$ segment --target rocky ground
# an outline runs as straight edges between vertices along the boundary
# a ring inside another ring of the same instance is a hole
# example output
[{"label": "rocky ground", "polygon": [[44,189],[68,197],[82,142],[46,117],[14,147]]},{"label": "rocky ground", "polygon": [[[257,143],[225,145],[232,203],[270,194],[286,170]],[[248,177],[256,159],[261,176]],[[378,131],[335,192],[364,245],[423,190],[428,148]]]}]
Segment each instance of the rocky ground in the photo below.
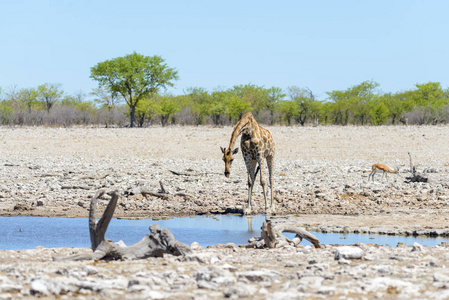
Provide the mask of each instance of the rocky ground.
[{"label": "rocky ground", "polygon": [[172,256],[134,261],[52,262],[52,256],[65,256],[75,253],[89,252],[89,249],[38,249],[19,251],[0,251],[0,299],[15,299],[37,297],[44,299],[98,299],[215,299],[232,298],[267,299],[449,299],[449,247],[445,245],[429,247],[399,245],[395,248],[362,244],[358,246],[340,246],[326,245],[321,249],[314,249],[309,246],[287,247],[280,249],[245,249],[228,245],[224,247],[217,246],[206,249],[196,248],[192,254],[183,258]]},{"label": "rocky ground", "polygon": [[[350,251],[363,251],[357,259],[334,258],[339,251],[338,245],[325,245],[320,249],[301,246],[270,250],[244,249],[232,246],[203,249],[196,247],[191,258],[165,257],[133,262],[52,262],[52,256],[65,256],[75,252],[86,252],[90,249],[40,249],[0,252],[0,298],[25,298],[33,296],[78,298],[161,298],[202,299],[245,296],[259,299],[346,298],[448,298],[447,246],[423,247],[419,245],[391,247],[361,244]],[[87,217],[90,197],[99,188],[119,190],[122,195],[116,213],[117,217],[144,217],[183,216],[208,213],[240,212],[244,207],[247,196],[246,171],[240,153],[236,156],[229,180],[223,176],[224,167],[219,147],[228,145],[232,127],[181,127],[133,129],[123,128],[17,128],[2,127],[0,133],[0,216],[46,216]],[[344,231],[401,234],[449,235],[448,219],[449,193],[449,127],[398,127],[270,127],[276,142],[275,198],[278,214],[273,220],[291,223],[322,231]],[[390,173],[385,181],[377,174],[374,182],[368,182],[367,178],[373,163],[382,163],[399,170],[400,177]],[[408,151],[418,171],[429,178],[429,183],[406,183],[406,177],[411,176]],[[263,213],[263,200],[260,185],[256,184],[253,197],[255,213]],[[168,194],[161,197],[142,194],[142,190],[159,192],[161,181]],[[101,203],[107,204],[107,196]]]}]

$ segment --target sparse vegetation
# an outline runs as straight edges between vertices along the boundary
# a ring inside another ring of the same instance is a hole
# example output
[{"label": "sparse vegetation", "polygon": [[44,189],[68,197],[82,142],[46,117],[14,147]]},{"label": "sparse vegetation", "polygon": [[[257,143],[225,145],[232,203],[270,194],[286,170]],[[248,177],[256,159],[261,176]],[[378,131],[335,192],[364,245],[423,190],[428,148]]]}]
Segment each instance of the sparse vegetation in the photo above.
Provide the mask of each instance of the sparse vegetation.
[{"label": "sparse vegetation", "polygon": [[264,124],[299,125],[303,126],[308,125],[406,125],[444,124],[449,122],[449,89],[442,89],[440,82],[431,82],[415,85],[414,89],[392,93],[381,92],[378,82],[366,81],[343,90],[327,91],[325,98],[320,99],[308,88],[291,86],[285,91],[278,87],[267,87],[251,84],[237,85],[230,88],[212,91],[197,87],[188,88],[182,95],[162,94],[161,89],[171,86],[178,77],[176,70],[165,65],[164,60],[158,56],[149,57],[135,53],[100,63],[93,67],[91,77],[99,82],[99,87],[87,94],[79,90],[72,95],[65,94],[60,83],[44,83],[35,88],[20,88],[16,86],[0,89],[0,125],[32,125],[65,126],[77,125],[136,126],[141,127],[158,124],[165,126],[173,124],[182,125],[232,125],[250,110],[258,121]]}]

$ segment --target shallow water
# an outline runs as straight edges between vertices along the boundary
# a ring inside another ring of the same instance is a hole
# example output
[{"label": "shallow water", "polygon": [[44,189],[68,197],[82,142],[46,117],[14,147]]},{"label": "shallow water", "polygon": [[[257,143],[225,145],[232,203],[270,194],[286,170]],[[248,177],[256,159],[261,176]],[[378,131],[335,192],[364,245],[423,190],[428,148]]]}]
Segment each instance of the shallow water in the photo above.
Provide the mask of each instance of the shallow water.
[{"label": "shallow water", "polygon": [[[265,217],[261,215],[250,217],[231,215],[216,215],[212,216],[200,216],[160,220],[146,219],[138,220],[112,219],[106,234],[106,238],[116,241],[122,240],[128,245],[136,243],[149,233],[149,226],[155,224],[169,229],[177,240],[187,244],[195,241],[204,247],[216,244],[236,243],[236,245],[248,243],[248,239],[254,236],[260,236],[260,229]],[[47,248],[64,247],[73,247],[86,248],[90,247],[90,240],[87,218],[58,218],[36,217],[0,217],[0,250],[15,250],[32,249],[38,246],[43,246]],[[324,244],[340,244],[369,243],[396,246],[399,241],[411,246],[415,242],[428,246],[436,245],[444,241],[449,242],[449,238],[434,238],[360,234],[346,234],[324,233],[311,232]],[[303,245],[312,245],[307,241],[302,241]],[[286,234],[290,239],[295,235]]]}]

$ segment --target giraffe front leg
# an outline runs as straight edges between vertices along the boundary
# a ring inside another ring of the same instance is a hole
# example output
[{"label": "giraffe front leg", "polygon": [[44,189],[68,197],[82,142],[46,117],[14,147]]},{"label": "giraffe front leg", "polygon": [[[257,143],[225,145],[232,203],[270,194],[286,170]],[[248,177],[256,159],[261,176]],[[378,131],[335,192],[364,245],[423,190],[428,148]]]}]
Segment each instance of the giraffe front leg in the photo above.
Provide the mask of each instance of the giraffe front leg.
[{"label": "giraffe front leg", "polygon": [[264,170],[263,160],[261,159],[259,160],[260,174],[260,181],[263,191],[264,198],[265,202],[265,210],[266,214],[271,214],[271,207],[268,206],[267,196],[266,191],[266,181],[264,175],[263,168]]},{"label": "giraffe front leg", "polygon": [[248,176],[248,201],[246,209],[244,211],[244,215],[248,215],[251,214],[252,210],[252,204],[251,206],[252,200],[252,193],[255,180],[255,168],[257,164],[257,162],[253,160],[248,159],[247,161],[245,158],[245,163],[247,168]]},{"label": "giraffe front leg", "polygon": [[273,176],[274,168],[274,157],[272,156],[268,157],[267,158],[267,162],[269,175],[270,189],[271,194],[270,195],[270,200],[271,214],[275,214],[276,212],[276,206],[275,204],[273,191],[274,187],[274,180]]}]

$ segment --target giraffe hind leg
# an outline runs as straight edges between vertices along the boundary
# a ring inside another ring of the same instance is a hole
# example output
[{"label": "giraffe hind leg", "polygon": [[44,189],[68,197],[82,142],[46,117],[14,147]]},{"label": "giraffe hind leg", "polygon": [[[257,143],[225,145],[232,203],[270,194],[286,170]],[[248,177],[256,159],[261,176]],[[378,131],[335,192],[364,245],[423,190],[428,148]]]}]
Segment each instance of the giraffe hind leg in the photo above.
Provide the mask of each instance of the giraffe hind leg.
[{"label": "giraffe hind leg", "polygon": [[267,214],[271,214],[271,206],[269,209],[268,205],[266,189],[266,182],[263,171],[264,166],[263,164],[263,160],[261,159],[259,159],[260,175],[260,181],[263,191],[264,198],[265,202],[265,210]]},{"label": "giraffe hind leg", "polygon": [[277,212],[276,211],[274,196],[273,192],[274,186],[274,180],[273,176],[274,166],[274,158],[273,156],[269,156],[268,158],[267,156],[267,162],[269,175],[270,189],[270,209],[269,213],[273,214]]}]

